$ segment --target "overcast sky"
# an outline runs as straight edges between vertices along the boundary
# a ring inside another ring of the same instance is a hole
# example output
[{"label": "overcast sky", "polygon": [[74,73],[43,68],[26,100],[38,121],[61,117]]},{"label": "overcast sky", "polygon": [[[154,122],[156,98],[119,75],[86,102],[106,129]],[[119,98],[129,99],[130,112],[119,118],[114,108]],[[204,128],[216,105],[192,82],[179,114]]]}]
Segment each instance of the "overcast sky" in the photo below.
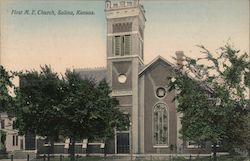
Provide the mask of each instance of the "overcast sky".
[{"label": "overcast sky", "polygon": [[[9,70],[38,69],[40,65],[50,64],[55,71],[60,72],[64,72],[66,68],[81,68],[106,66],[106,23],[104,9],[104,0],[75,0],[70,1],[62,0],[1,0],[1,63]],[[212,51],[214,51],[228,42],[230,42],[237,48],[244,52],[249,52],[249,0],[141,0],[146,12],[145,43],[145,64],[148,63],[158,55],[160,55],[171,61],[171,56],[174,56],[174,52],[178,50],[183,50],[186,55],[198,57],[200,53],[196,45],[202,44]],[[76,10],[89,11],[93,11],[95,15],[77,15],[73,16],[69,15],[65,16],[59,15],[22,15],[13,14],[13,10],[17,11],[30,10],[58,11],[59,10],[78,11]]]}]

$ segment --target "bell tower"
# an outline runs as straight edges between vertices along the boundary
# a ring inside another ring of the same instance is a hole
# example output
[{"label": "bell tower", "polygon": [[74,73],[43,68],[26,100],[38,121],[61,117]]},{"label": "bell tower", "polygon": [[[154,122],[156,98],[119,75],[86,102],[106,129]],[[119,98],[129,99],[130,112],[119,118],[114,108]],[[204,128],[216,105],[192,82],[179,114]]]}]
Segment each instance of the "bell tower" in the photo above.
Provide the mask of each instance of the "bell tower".
[{"label": "bell tower", "polygon": [[[140,151],[139,148],[138,134],[139,128],[138,119],[139,93],[138,76],[140,68],[144,65],[144,31],[146,18],[145,17],[145,11],[143,7],[138,0],[106,0],[105,8],[107,24],[107,62],[108,80],[112,89],[112,96],[117,98],[119,100],[120,108],[124,113],[129,113],[130,117],[131,123],[130,129],[128,130],[129,140],[129,146],[130,152],[137,153]],[[119,146],[117,142],[116,152],[119,153]],[[119,138],[115,139],[119,141]]]}]

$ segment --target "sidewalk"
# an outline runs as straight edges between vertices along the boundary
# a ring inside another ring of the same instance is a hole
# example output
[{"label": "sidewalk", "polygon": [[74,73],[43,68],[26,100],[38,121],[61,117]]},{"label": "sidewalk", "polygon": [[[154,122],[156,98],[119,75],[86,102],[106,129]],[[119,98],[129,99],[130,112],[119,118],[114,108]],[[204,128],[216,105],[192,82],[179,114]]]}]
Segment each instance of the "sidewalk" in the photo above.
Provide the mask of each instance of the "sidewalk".
[{"label": "sidewalk", "polygon": [[[14,161],[27,161],[27,159],[14,159]],[[0,161],[11,161],[11,159],[0,159]]]}]

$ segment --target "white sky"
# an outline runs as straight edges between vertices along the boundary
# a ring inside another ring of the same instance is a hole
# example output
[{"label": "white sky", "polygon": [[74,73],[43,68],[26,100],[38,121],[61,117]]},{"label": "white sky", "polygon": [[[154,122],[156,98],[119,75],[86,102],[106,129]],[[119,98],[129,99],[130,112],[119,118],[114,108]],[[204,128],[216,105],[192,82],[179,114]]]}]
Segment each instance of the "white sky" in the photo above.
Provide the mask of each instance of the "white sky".
[{"label": "white sky", "polygon": [[[9,70],[39,69],[39,65],[49,64],[56,72],[64,72],[66,68],[81,68],[106,66],[106,23],[104,9],[104,1],[100,0],[74,0],[70,1],[60,0],[1,0],[1,63]],[[197,57],[200,55],[199,50],[196,46],[201,44],[213,51],[224,45],[229,41],[237,48],[244,52],[249,52],[249,0],[140,0],[144,6],[147,20],[146,24],[144,41],[145,53],[145,64],[149,62],[158,55],[160,55],[171,61],[171,56],[174,56],[174,52],[178,50],[183,50],[186,55]],[[80,10],[94,11],[95,15],[71,16],[11,15],[12,10],[55,10],[70,10],[75,11]]]}]

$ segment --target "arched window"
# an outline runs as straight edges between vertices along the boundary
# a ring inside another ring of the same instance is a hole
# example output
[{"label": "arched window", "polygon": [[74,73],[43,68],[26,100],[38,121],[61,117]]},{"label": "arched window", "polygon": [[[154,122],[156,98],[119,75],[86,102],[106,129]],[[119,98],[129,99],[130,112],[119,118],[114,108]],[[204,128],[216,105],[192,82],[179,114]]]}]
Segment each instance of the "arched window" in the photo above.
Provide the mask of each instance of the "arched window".
[{"label": "arched window", "polygon": [[163,103],[159,103],[155,105],[153,111],[153,127],[154,145],[157,146],[167,146],[168,144],[168,113],[167,106]]}]

